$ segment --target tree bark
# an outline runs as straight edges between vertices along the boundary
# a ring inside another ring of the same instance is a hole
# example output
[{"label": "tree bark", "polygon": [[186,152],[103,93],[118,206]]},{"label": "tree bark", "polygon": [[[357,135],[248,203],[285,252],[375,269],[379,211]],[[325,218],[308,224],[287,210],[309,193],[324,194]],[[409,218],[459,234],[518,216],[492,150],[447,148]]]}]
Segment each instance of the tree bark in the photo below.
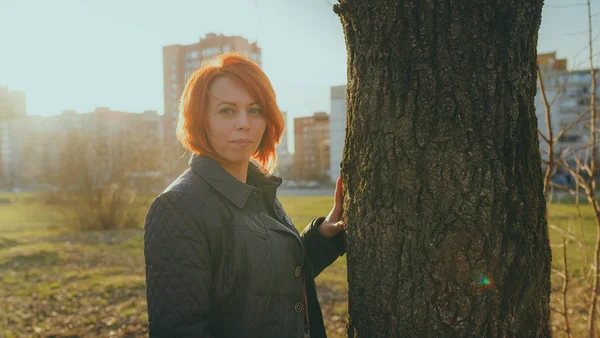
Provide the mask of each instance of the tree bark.
[{"label": "tree bark", "polygon": [[342,167],[345,190],[345,217],[348,227],[349,337],[518,337],[550,336],[549,313],[551,253],[548,236],[534,101],[536,90],[536,56],[537,34],[541,18],[542,0],[439,0],[343,0],[333,8],[342,20],[348,52],[347,127]]}]

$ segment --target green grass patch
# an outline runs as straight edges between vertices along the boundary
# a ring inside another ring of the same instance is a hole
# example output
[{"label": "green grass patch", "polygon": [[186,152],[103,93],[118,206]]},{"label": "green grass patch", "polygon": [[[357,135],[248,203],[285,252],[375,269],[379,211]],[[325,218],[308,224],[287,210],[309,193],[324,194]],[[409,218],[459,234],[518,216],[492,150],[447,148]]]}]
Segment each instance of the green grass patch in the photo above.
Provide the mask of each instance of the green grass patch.
[{"label": "green grass patch", "polygon": [[15,201],[8,204],[0,204],[0,226],[10,224],[54,223],[59,223],[63,221],[63,217],[57,209],[56,206],[45,204],[43,202],[35,200],[33,201],[19,201],[22,199],[16,199]]},{"label": "green grass patch", "polygon": [[[562,270],[563,266],[563,250],[562,246],[563,234],[559,229],[570,232],[566,234],[567,242],[567,259],[570,275],[577,277],[582,276],[584,264],[587,258],[588,267],[593,261],[593,252],[595,245],[597,228],[595,221],[593,208],[589,204],[580,206],[579,209],[574,205],[570,204],[552,204],[549,209],[549,217],[548,221],[550,242],[552,247],[552,266],[556,269]],[[572,235],[573,239],[569,239]]]}]

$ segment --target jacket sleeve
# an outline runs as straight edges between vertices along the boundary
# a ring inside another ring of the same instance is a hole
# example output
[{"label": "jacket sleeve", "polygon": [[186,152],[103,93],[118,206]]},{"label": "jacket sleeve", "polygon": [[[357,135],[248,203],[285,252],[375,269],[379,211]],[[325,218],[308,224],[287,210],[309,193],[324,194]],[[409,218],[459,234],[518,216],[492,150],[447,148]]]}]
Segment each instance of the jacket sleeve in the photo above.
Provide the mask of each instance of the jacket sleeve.
[{"label": "jacket sleeve", "polygon": [[207,331],[210,324],[211,310],[210,292],[211,288],[211,264],[210,255],[204,222],[193,216],[192,205],[182,192],[166,192],[153,201],[146,217],[144,229],[144,249],[146,272],[146,291],[150,337],[190,337],[215,338]]},{"label": "jacket sleeve", "polygon": [[321,235],[318,230],[318,226],[324,221],[325,217],[319,217],[308,224],[302,232],[301,235],[308,260],[312,266],[314,277],[315,278],[327,267],[333,263],[337,258],[345,253],[345,230],[340,231],[337,235],[332,238],[327,238]]}]

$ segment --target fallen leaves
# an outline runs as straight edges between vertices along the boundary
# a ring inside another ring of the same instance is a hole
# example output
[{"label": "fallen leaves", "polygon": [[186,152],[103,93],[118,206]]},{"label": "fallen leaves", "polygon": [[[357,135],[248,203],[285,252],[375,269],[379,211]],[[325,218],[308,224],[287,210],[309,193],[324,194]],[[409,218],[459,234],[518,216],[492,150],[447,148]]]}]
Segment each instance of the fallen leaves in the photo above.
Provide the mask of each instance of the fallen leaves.
[{"label": "fallen leaves", "polygon": [[[11,241],[0,240],[5,250],[12,250],[12,255],[4,251],[3,263],[0,267],[0,337],[147,337],[148,333],[144,278],[145,274],[142,245],[143,241],[142,232],[129,229],[121,232],[112,230],[107,235],[96,232],[62,233],[57,236],[38,236],[31,240],[20,239]],[[330,338],[345,337],[347,287],[328,280],[326,284],[317,282],[326,328]],[[346,271],[333,269],[328,273],[337,275]]]}]

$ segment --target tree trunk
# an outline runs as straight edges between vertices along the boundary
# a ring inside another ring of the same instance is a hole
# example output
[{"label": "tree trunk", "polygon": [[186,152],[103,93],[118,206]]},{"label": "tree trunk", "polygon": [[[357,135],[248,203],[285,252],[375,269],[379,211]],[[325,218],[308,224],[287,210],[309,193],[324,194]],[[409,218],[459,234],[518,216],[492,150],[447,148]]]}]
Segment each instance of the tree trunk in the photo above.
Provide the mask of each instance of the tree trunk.
[{"label": "tree trunk", "polygon": [[369,0],[343,0],[333,8],[341,17],[348,51],[347,128],[342,167],[345,190],[345,217],[348,227],[349,337],[523,337],[550,336],[549,323],[550,271],[551,255],[548,236],[534,101],[536,90],[536,56],[537,34],[541,18],[542,0],[466,1],[407,0],[401,1]]}]

